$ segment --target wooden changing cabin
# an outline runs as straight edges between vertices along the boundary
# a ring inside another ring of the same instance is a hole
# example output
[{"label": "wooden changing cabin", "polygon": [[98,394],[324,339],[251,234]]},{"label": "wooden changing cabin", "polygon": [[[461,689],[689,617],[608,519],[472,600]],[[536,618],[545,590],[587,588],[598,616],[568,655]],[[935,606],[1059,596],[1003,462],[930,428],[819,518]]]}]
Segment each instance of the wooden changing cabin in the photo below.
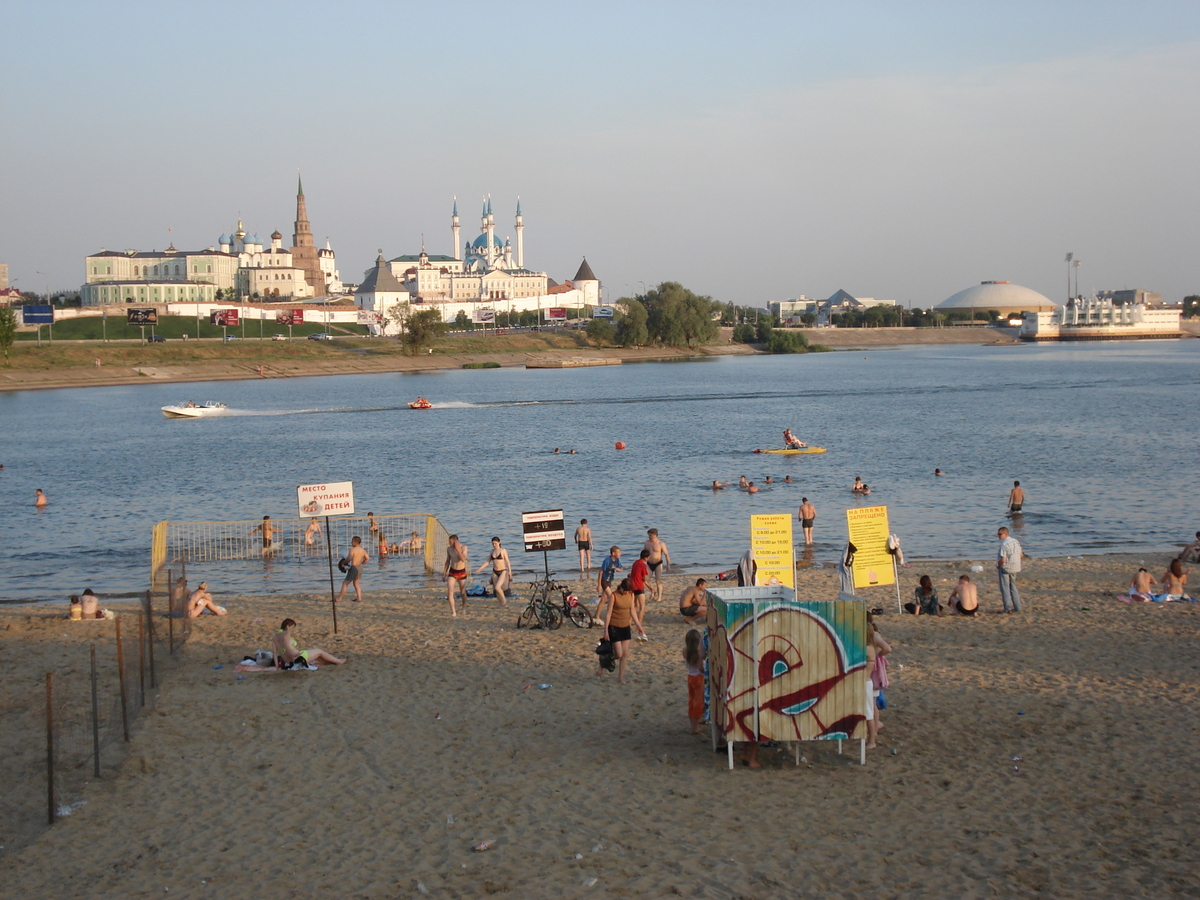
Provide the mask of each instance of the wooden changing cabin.
[{"label": "wooden changing cabin", "polygon": [[834,601],[798,601],[793,589],[779,585],[748,587],[716,587],[708,590],[708,677],[711,730],[714,752],[723,739],[727,744],[729,767],[733,768],[733,743],[767,740],[790,743],[798,765],[800,741],[839,740],[860,740],[860,761],[865,765],[866,717],[868,670],[866,651],[866,610],[863,600],[843,593]]}]

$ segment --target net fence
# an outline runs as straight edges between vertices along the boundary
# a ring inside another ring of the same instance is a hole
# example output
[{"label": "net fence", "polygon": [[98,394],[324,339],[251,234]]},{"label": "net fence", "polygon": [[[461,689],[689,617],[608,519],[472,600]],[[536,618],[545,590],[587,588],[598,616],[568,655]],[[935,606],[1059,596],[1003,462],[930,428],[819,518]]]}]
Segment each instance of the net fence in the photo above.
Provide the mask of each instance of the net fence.
[{"label": "net fence", "polygon": [[155,593],[165,592],[177,573],[185,579],[187,564],[235,561],[269,561],[276,565],[289,563],[302,564],[324,556],[328,546],[336,559],[349,553],[352,537],[359,536],[370,554],[413,558],[428,572],[435,571],[448,546],[448,532],[435,516],[424,513],[399,514],[300,519],[193,522],[159,522],[153,527],[151,539],[152,582]]},{"label": "net fence", "polygon": [[71,814],[87,802],[91,785],[114,774],[126,758],[127,741],[137,726],[139,714],[153,699],[157,685],[177,664],[169,649],[164,607],[155,614],[149,593],[137,607],[114,612],[113,618],[66,623],[58,612],[28,617],[31,630],[55,641],[57,662],[52,671],[18,670],[0,682],[0,720],[3,724],[3,751],[0,755],[0,858],[27,845],[55,821]]}]

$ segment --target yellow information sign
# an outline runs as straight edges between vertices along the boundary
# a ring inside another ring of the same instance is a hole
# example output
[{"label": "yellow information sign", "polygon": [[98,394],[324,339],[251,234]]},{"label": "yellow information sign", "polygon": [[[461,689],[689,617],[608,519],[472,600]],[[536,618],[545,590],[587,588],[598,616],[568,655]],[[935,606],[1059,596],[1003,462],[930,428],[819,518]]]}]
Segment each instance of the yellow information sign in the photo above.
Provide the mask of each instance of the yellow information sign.
[{"label": "yellow information sign", "polygon": [[849,540],[856,547],[852,568],[855,588],[872,586],[891,585],[895,583],[895,570],[892,556],[888,552],[887,544],[889,533],[887,506],[847,509]]},{"label": "yellow information sign", "polygon": [[757,581],[759,585],[779,584],[795,588],[795,569],[793,545],[792,518],[790,514],[773,514],[769,515],[752,515],[750,524],[752,553],[757,566]]}]

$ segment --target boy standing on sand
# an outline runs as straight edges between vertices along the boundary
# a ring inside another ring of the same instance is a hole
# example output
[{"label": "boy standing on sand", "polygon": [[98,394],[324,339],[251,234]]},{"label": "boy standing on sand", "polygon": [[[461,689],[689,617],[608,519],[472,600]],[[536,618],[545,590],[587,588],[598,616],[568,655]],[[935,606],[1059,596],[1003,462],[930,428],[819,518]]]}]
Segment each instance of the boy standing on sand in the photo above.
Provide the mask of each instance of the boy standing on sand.
[{"label": "boy standing on sand", "polygon": [[[657,528],[649,528],[648,533],[648,539],[643,546],[648,553],[646,560],[649,569],[654,575],[655,584],[654,599],[656,603],[662,600],[662,586],[659,572],[660,566],[665,574],[669,573],[670,559],[668,548],[659,538]],[[641,613],[644,617],[644,607]]]},{"label": "boy standing on sand", "polygon": [[591,534],[587,519],[583,517],[573,536],[579,552],[581,578],[586,579],[590,571],[591,563]]},{"label": "boy standing on sand", "polygon": [[647,560],[650,555],[649,549],[642,549],[639,558],[631,567],[629,580],[634,599],[635,619],[639,629],[639,640],[643,641],[647,640],[643,625],[645,612],[646,596],[646,583],[650,570]]},{"label": "boy standing on sand", "polygon": [[598,591],[599,599],[593,619],[602,623],[601,610],[605,608],[606,602],[611,603],[613,595],[613,585],[616,581],[616,573],[622,570],[619,560],[622,551],[614,544],[610,549],[610,554],[601,562],[598,579]]},{"label": "boy standing on sand", "polygon": [[363,566],[370,560],[366,551],[361,546],[362,542],[360,537],[356,536],[352,538],[352,544],[347,556],[348,566],[344,581],[336,602],[340,602],[344,596],[348,585],[352,584],[355,592],[354,600],[357,602],[362,600],[360,584]]}]

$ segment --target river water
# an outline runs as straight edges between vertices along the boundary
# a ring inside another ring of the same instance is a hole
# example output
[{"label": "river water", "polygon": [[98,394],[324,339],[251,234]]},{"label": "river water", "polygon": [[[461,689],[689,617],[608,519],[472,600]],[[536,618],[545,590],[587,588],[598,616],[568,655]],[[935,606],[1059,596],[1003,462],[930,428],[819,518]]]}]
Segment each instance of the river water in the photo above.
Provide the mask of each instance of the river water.
[{"label": "river water", "polygon": [[[1020,479],[1029,497],[1016,535],[1033,556],[1174,548],[1197,529],[1200,340],[1127,344],[907,348],[774,357],[721,357],[697,361],[564,370],[470,370],[0,393],[0,492],[7,512],[0,520],[0,602],[63,598],[89,584],[103,597],[132,595],[148,586],[150,526],[158,520],[296,519],[295,486],[324,481],[354,481],[358,513],[432,512],[471,546],[474,566],[482,562],[490,535],[501,535],[518,569],[541,565],[541,556],[521,554],[521,511],[562,507],[570,530],[584,516],[592,523],[598,563],[609,543],[636,552],[648,527],[658,527],[675,563],[700,572],[731,566],[746,548],[751,513],[795,512],[803,494],[817,506],[815,563],[832,562],[846,539],[845,509],[857,505],[885,505],[910,558],[990,557],[1013,479]],[[279,560],[196,565],[191,578],[207,577],[218,594],[327,590],[324,566]],[[412,564],[371,560],[365,589],[424,585],[428,579]],[[183,399],[225,401],[235,414],[206,420],[166,420],[159,407]],[[785,458],[752,454],[755,448],[777,446],[787,425],[828,453]],[[763,488],[758,495],[707,487],[744,474]],[[573,550],[551,554],[551,568],[569,574],[577,558]],[[861,502],[848,489],[857,474],[874,490]],[[422,394],[438,408],[411,412],[405,404]],[[32,506],[35,488],[43,487],[52,502],[40,512]],[[764,485],[766,477],[791,475],[796,484]]]}]

